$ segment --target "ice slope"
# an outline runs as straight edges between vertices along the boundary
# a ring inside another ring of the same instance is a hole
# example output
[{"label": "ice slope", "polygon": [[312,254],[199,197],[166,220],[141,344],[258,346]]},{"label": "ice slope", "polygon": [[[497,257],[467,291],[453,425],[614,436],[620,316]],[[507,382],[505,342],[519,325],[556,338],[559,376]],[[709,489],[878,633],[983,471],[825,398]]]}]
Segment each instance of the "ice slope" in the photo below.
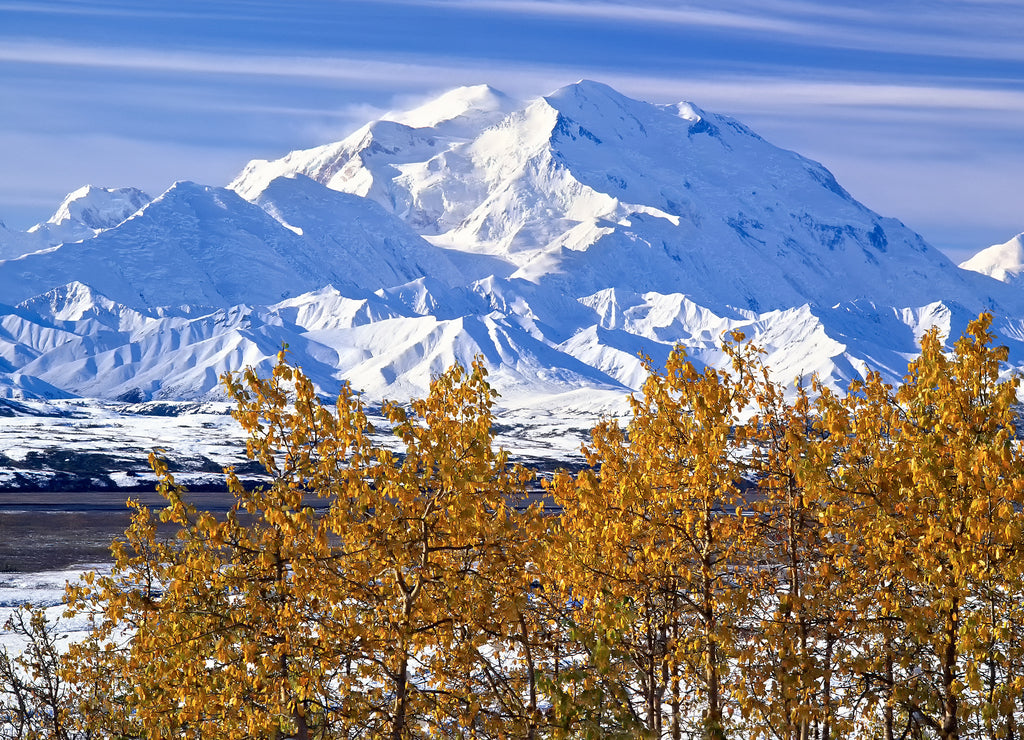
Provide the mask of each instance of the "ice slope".
[{"label": "ice slope", "polygon": [[100,232],[118,225],[152,199],[140,190],[133,188],[111,189],[87,185],[69,194],[48,221],[34,226],[26,232],[19,232],[6,229],[0,223],[0,259],[6,259],[65,243],[91,238]]}]

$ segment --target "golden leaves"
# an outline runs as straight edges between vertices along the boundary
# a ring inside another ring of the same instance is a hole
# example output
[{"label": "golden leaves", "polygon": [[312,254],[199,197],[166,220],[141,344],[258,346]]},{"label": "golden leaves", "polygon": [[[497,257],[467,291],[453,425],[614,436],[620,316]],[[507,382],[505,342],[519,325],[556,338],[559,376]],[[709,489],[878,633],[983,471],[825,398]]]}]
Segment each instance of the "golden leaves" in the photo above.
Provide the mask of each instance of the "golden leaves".
[{"label": "golden leaves", "polygon": [[[357,396],[345,387],[332,410],[320,403],[312,383],[282,355],[268,379],[249,371],[223,379],[236,404],[235,416],[249,434],[246,451],[272,476],[269,485],[248,489],[231,469],[225,480],[236,501],[225,517],[195,510],[161,458],[151,458],[167,506],[155,513],[138,504],[125,538],[114,545],[114,575],[87,578],[68,592],[72,609],[97,618],[94,636],[71,649],[65,671],[80,687],[77,705],[85,728],[94,733],[245,738],[281,734],[306,736],[411,735],[467,722],[487,724],[478,701],[463,702],[482,688],[482,634],[511,635],[527,603],[528,563],[543,537],[536,508],[517,513],[529,475],[491,447],[493,394],[480,361],[467,370],[457,366],[432,381],[430,395],[405,407],[390,402],[383,410],[405,448],[402,456],[372,445],[367,417]],[[537,721],[536,700],[531,707],[502,715],[502,723]],[[178,526],[173,540],[160,539],[156,522]],[[101,692],[93,679],[105,671],[113,677]]]},{"label": "golden leaves", "polygon": [[771,382],[760,351],[734,335],[722,346],[731,370],[698,367],[677,347],[662,370],[651,365],[626,427],[608,419],[595,427],[584,453],[591,469],[553,475],[542,491],[562,512],[547,519],[525,496],[532,475],[493,447],[493,393],[480,360],[436,376],[425,398],[382,406],[402,452],[377,445],[359,397],[346,387],[332,406],[322,404],[311,382],[282,356],[268,379],[249,371],[224,378],[251,457],[269,472],[269,484],[248,489],[231,469],[224,476],[236,503],[224,517],[196,510],[159,456],[151,460],[167,505],[155,512],[135,503],[129,530],[112,547],[116,568],[111,576],[89,575],[67,592],[71,608],[95,621],[92,636],[69,650],[64,666],[84,728],[98,736],[263,737],[724,737],[850,736],[865,726],[911,732],[945,725],[966,736],[1002,736],[1021,718],[1024,680],[1024,467],[1014,426],[1017,378],[1000,379],[1007,348],[995,346],[990,317],[982,315],[947,353],[937,331],[927,332],[902,384],[895,388],[871,372],[843,397],[814,381],[788,390]]}]

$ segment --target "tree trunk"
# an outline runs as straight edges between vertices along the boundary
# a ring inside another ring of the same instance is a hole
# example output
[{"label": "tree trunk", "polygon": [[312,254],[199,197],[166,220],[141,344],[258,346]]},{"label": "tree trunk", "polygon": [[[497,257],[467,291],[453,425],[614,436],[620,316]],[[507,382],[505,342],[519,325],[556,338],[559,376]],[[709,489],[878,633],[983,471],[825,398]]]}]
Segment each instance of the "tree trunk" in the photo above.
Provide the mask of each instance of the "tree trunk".
[{"label": "tree trunk", "polygon": [[1016,699],[1014,699],[1008,711],[1006,722],[1006,740],[1016,740],[1017,736],[1015,724],[1015,719]]},{"label": "tree trunk", "polygon": [[720,679],[718,671],[718,658],[717,645],[714,638],[710,638],[706,650],[706,678],[708,695],[707,700],[708,704],[704,722],[706,740],[724,740],[725,736],[723,722],[720,691]]},{"label": "tree trunk", "polygon": [[826,636],[825,659],[825,663],[823,681],[823,715],[821,719],[821,740],[831,740],[830,731],[831,731],[832,699],[831,685],[832,669],[832,658],[834,639],[830,631]]},{"label": "tree trunk", "polygon": [[392,730],[391,736],[392,740],[403,740],[406,736],[406,732],[408,705],[408,656],[402,655],[401,664],[396,680],[396,692],[394,706]]},{"label": "tree trunk", "polygon": [[681,725],[682,719],[680,689],[680,681],[679,668],[675,661],[673,661],[671,678],[672,684],[672,698],[671,702],[672,714],[672,740],[681,740]]},{"label": "tree trunk", "polygon": [[894,716],[893,707],[894,685],[894,670],[891,646],[887,639],[886,646],[886,677],[887,681],[885,701],[883,712],[883,736],[884,740],[894,740]]},{"label": "tree trunk", "polygon": [[956,667],[958,655],[958,602],[954,599],[952,607],[947,617],[946,634],[946,643],[944,652],[942,669],[944,698],[943,705],[943,715],[939,735],[942,740],[959,740],[959,724],[958,720],[959,698],[953,687],[956,676]]},{"label": "tree trunk", "polygon": [[527,731],[526,736],[527,740],[534,740],[536,736],[536,724],[538,708],[538,696],[536,680],[536,669],[530,642],[530,635],[523,612],[519,612],[518,617],[520,628],[520,634],[524,651],[524,656],[528,678],[528,690],[529,696],[527,710]]},{"label": "tree trunk", "polygon": [[296,740],[310,740],[310,734],[308,724],[304,712],[298,709],[293,713],[293,718],[296,724],[296,732],[295,736]]}]

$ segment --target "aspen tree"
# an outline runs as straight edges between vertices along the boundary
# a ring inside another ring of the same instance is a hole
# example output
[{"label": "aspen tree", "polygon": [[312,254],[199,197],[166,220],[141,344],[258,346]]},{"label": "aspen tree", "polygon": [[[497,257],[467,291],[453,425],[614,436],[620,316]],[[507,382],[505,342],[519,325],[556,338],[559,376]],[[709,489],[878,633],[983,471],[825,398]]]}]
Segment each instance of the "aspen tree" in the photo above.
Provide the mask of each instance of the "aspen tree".
[{"label": "aspen tree", "polygon": [[997,712],[994,690],[985,698],[983,672],[1002,660],[994,645],[1006,632],[1004,619],[990,601],[999,594],[1019,593],[1022,570],[1021,512],[1024,505],[1024,474],[1020,444],[1013,431],[1017,378],[1000,381],[999,365],[1007,357],[1007,348],[995,346],[990,315],[984,314],[970,324],[947,356],[935,328],[922,337],[920,355],[910,366],[904,383],[894,392],[876,376],[853,386],[845,402],[849,419],[830,430],[846,439],[839,458],[837,496],[828,517],[846,569],[844,587],[850,589],[872,660],[859,667],[863,676],[884,686],[883,723],[887,736],[916,729],[947,740],[980,734],[983,714]]},{"label": "aspen tree", "polygon": [[[103,736],[237,738],[323,738],[459,736],[534,737],[540,725],[540,696],[520,690],[538,677],[520,667],[515,652],[527,645],[525,615],[531,574],[523,560],[536,545],[529,532],[536,510],[519,513],[528,474],[491,447],[493,393],[479,361],[468,371],[457,365],[431,382],[431,395],[404,408],[391,402],[383,410],[403,448],[402,456],[370,443],[368,421],[359,400],[345,388],[333,410],[321,405],[311,382],[282,357],[270,378],[260,379],[251,371],[224,381],[237,406],[235,415],[249,435],[248,454],[268,472],[272,483],[249,491],[230,470],[226,480],[236,502],[225,518],[196,510],[161,460],[152,459],[167,506],[157,513],[139,505],[124,539],[114,544],[115,565],[111,577],[90,576],[70,590],[72,610],[95,617],[94,633],[68,653],[66,675],[80,686],[77,707],[86,731]],[[177,528],[171,540],[158,535],[160,523]],[[113,691],[92,690],[106,676]],[[491,648],[503,649],[505,662],[494,661]]]},{"label": "aspen tree", "polygon": [[3,626],[4,631],[17,636],[23,643],[20,651],[12,655],[7,646],[0,648],[0,738],[15,740],[71,740],[75,735],[75,721],[69,705],[70,687],[61,676],[58,636],[44,609],[26,604],[14,610]]},{"label": "aspen tree", "polygon": [[650,373],[640,396],[631,398],[632,417],[626,431],[610,420],[597,426],[585,455],[597,472],[583,472],[570,487],[564,480],[552,489],[563,509],[561,539],[563,567],[559,579],[579,597],[593,630],[591,656],[598,673],[618,672],[618,694],[609,697],[629,712],[651,737],[684,735],[686,718],[698,713],[701,737],[724,738],[731,708],[728,697],[730,662],[735,656],[735,613],[746,592],[738,584],[732,567],[743,525],[740,463],[733,434],[734,421],[751,400],[751,379],[747,371],[749,346],[732,352],[736,375],[712,369],[698,371],[678,346],[670,355],[663,373],[646,363]]},{"label": "aspen tree", "polygon": [[[283,353],[270,379],[258,379],[252,371],[224,381],[237,403],[236,417],[249,434],[248,453],[269,473],[272,483],[249,491],[230,469],[225,480],[236,502],[221,519],[192,506],[162,460],[150,457],[168,505],[156,513],[138,504],[125,537],[113,543],[114,567],[111,577],[89,577],[69,590],[71,609],[95,617],[94,634],[68,652],[67,675],[83,686],[93,686],[106,674],[121,691],[83,691],[77,707],[87,731],[108,736],[234,738],[347,736],[337,730],[348,708],[344,689],[353,685],[339,668],[350,647],[319,629],[318,620],[333,586],[320,564],[344,558],[331,541],[331,506],[347,507],[353,489],[365,488],[351,463],[367,453],[366,421],[357,400],[346,390],[340,395],[334,414],[320,403],[311,382],[284,361]],[[158,535],[158,522],[178,530],[169,540]]]},{"label": "aspen tree", "polygon": [[783,388],[770,380],[767,369],[759,364],[753,370],[758,380],[754,415],[744,424],[750,448],[748,475],[756,484],[756,494],[750,508],[755,526],[747,529],[742,558],[752,597],[746,617],[747,634],[740,656],[741,700],[752,736],[796,740],[842,738],[849,730],[838,713],[840,690],[836,669],[845,646],[831,580],[835,574],[828,561],[828,547],[820,523],[827,469],[831,461],[831,446],[804,386],[797,386],[793,403],[787,401]]},{"label": "aspen tree", "polygon": [[[365,518],[338,523],[334,531],[345,542],[366,548],[359,558],[365,571],[360,581],[348,584],[348,598],[360,605],[360,672],[371,711],[365,719],[365,732],[371,736],[403,738],[472,733],[483,736],[531,737],[536,728],[538,709],[535,696],[516,706],[506,678],[518,686],[494,660],[486,661],[488,636],[502,635],[501,646],[514,650],[531,577],[521,557],[529,544],[515,509],[523,501],[528,472],[508,463],[506,453],[492,448],[494,392],[485,380],[486,372],[479,359],[468,370],[456,365],[432,381],[428,398],[413,401],[407,409],[392,402],[383,409],[404,449],[402,458],[385,449],[375,450],[376,463],[366,471],[370,479]],[[353,620],[331,620],[324,624],[325,633],[348,630]]]}]

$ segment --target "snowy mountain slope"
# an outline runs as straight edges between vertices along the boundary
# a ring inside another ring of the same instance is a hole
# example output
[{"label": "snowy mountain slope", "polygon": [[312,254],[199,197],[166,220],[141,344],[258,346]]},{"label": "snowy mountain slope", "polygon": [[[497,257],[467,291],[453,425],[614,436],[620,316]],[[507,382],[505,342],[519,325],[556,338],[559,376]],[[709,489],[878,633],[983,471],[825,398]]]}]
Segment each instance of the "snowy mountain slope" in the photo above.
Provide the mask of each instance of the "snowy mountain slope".
[{"label": "snowy mountain slope", "polygon": [[389,112],[382,120],[389,120],[414,128],[434,128],[453,140],[473,138],[479,131],[495,124],[516,108],[516,101],[488,85],[477,85],[452,89],[410,110]]},{"label": "snowy mountain slope", "polygon": [[140,190],[133,188],[110,189],[87,185],[69,194],[48,221],[34,226],[26,232],[11,231],[0,226],[0,259],[7,259],[61,244],[91,238],[102,231],[118,225],[150,201],[150,197]]},{"label": "snowy mountain slope", "polygon": [[994,245],[980,251],[970,258],[958,265],[963,269],[983,274],[1005,283],[1019,285],[1024,283],[1020,273],[1024,273],[1024,232],[1002,244]]},{"label": "snowy mountain slope", "polygon": [[308,180],[284,179],[270,186],[263,202],[275,213],[284,214],[307,207],[309,238],[300,229],[288,228],[263,209],[240,198],[232,191],[181,181],[122,224],[83,242],[71,243],[0,262],[0,292],[10,304],[70,282],[85,283],[113,299],[136,308],[176,305],[229,306],[240,303],[267,304],[330,284],[345,285],[354,295],[423,275],[425,269],[449,281],[457,281],[460,274],[440,250],[428,244],[372,204],[351,204],[351,196],[335,193]]},{"label": "snowy mountain slope", "polygon": [[[339,142],[292,153],[277,161],[253,160],[229,187],[252,200],[275,178],[284,175],[303,174],[334,189],[371,197],[415,226],[421,219],[410,212],[414,205],[407,201],[405,190],[390,183],[407,166],[415,166],[432,158],[461,150],[469,138],[505,117],[513,102],[503,94],[487,86],[456,89],[412,111],[394,114],[366,125]],[[456,191],[449,189],[449,197],[438,196],[451,203],[460,196]]]},{"label": "snowy mountain slope", "polygon": [[221,397],[219,375],[250,365],[268,370],[281,346],[287,343],[294,358],[326,393],[336,393],[344,379],[375,397],[419,394],[433,376],[457,360],[467,365],[478,353],[487,357],[509,393],[557,392],[584,387],[625,388],[601,372],[540,341],[496,315],[469,315],[448,319],[412,314],[397,298],[379,295],[360,300],[346,298],[330,287],[259,309],[244,306],[183,312],[155,310],[139,311],[113,302],[83,285],[73,284],[0,311],[0,362],[44,386],[63,389],[63,394],[46,393],[48,397],[67,395],[133,399]]},{"label": "snowy mountain slope", "polygon": [[35,237],[25,232],[9,229],[0,221],[0,260],[16,257],[50,245],[42,243]]},{"label": "snowy mountain slope", "polygon": [[[759,314],[741,309],[720,317],[677,294],[622,295],[609,291],[577,303],[577,330],[557,344],[521,295],[515,311],[486,310],[509,285],[476,286],[480,293],[451,291],[439,286],[435,296],[419,280],[404,290],[381,291],[366,298],[348,298],[332,287],[297,296],[270,306],[209,309],[136,309],[116,303],[80,284],[73,284],[0,311],[0,398],[83,396],[125,400],[222,398],[219,375],[249,365],[268,370],[282,344],[328,396],[337,392],[343,380],[366,392],[370,399],[405,398],[423,393],[431,377],[455,361],[466,363],[483,354],[505,403],[524,406],[543,398],[548,410],[566,404],[596,412],[608,405],[608,396],[638,387],[645,375],[638,353],[662,362],[675,342],[682,341],[698,364],[720,366],[723,358],[717,345],[724,330],[741,330],[766,349],[766,360],[777,380],[787,383],[815,372],[837,387],[875,367],[895,381],[915,352],[915,339],[931,324],[956,334],[972,316],[968,311],[937,304],[918,310],[876,309],[853,304],[822,310],[805,306]],[[1024,362],[1024,321],[999,325],[1016,363]],[[595,393],[579,397],[584,388]],[[410,291],[421,298],[410,302]]]},{"label": "snowy mountain slope", "polygon": [[343,280],[368,291],[404,283],[428,275],[446,284],[455,285],[464,283],[464,276],[445,251],[430,244],[373,201],[329,189],[305,176],[275,178],[255,197],[255,202],[277,220],[303,238],[316,254],[324,255],[345,266]]},{"label": "snowy mountain slope", "polygon": [[[378,121],[335,145],[291,154],[276,162],[251,162],[230,187],[251,198],[271,173],[302,172],[332,188],[371,197],[436,244],[503,257],[518,268],[516,275],[579,296],[612,287],[634,292],[686,293],[705,306],[779,310],[806,302],[823,306],[860,299],[880,304],[924,305],[935,300],[953,300],[982,310],[976,283],[897,220],[880,217],[854,200],[821,165],[769,144],[737,121],[702,111],[692,104],[654,105],[630,99],[599,83],[585,81],[565,87],[507,115],[497,124],[487,117],[473,139],[451,139],[429,128],[397,129],[392,122]],[[1014,311],[1024,307],[1016,295],[995,288],[993,298]]]}]

